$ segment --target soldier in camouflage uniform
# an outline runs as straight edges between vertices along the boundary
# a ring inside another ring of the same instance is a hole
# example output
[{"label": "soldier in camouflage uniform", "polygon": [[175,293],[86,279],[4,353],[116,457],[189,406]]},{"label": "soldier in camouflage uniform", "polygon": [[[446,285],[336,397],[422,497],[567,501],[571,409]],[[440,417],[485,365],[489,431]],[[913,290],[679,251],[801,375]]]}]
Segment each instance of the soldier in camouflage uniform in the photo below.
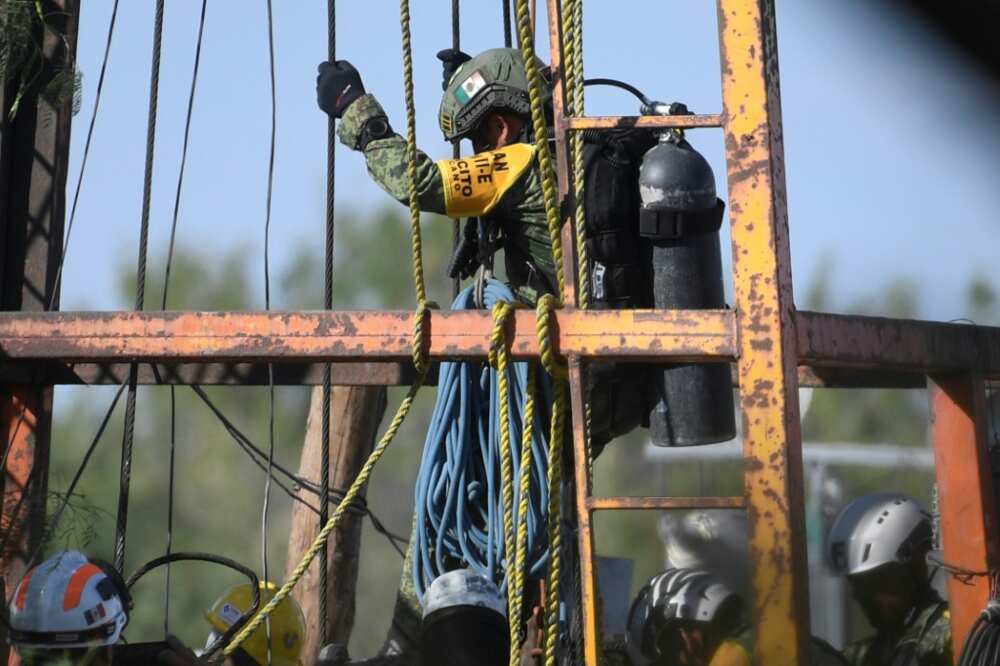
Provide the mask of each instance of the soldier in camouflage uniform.
[{"label": "soldier in camouflage uniform", "polygon": [[847,576],[853,594],[877,634],[850,645],[846,652],[852,666],[946,666],[952,663],[950,616],[947,605],[930,585],[926,557],[931,547],[932,535],[930,516],[912,499],[902,494],[882,493],[859,498],[843,509],[832,527],[829,542],[830,558],[834,567]]},{"label": "soldier in camouflage uniform", "polygon": [[[513,49],[493,49],[471,59],[458,51],[444,51],[438,55],[444,63],[445,93],[440,112],[441,127],[447,140],[470,139],[476,154],[466,158],[435,161],[421,151],[417,151],[417,196],[420,210],[455,217],[480,217],[487,228],[497,230],[502,241],[508,278],[519,298],[532,304],[540,294],[556,292],[556,279],[545,212],[541,178],[530,137],[528,82],[520,52]],[[320,64],[316,95],[321,109],[340,120],[338,134],[342,143],[364,155],[369,174],[389,195],[403,203],[409,203],[407,141],[392,130],[385,112],[374,96],[366,93],[359,73],[348,61]],[[363,664],[417,664],[422,611],[412,583],[412,550],[407,554],[389,636],[378,658]]]},{"label": "soldier in camouflage uniform", "polygon": [[[455,217],[482,217],[487,226],[501,232],[508,278],[520,297],[532,303],[539,293],[555,291],[555,273],[544,207],[541,176],[530,139],[528,84],[520,52],[513,49],[492,49],[463,63],[458,55],[445,64],[452,72],[440,111],[441,127],[447,140],[470,139],[477,154],[466,158],[435,161],[419,150],[417,156],[417,191],[420,210]],[[343,144],[364,154],[369,174],[390,196],[405,204],[410,200],[406,140],[392,130],[383,108],[372,94],[366,94],[358,72],[347,61],[321,64],[318,85],[319,105],[331,115],[341,118],[338,133]]]}]

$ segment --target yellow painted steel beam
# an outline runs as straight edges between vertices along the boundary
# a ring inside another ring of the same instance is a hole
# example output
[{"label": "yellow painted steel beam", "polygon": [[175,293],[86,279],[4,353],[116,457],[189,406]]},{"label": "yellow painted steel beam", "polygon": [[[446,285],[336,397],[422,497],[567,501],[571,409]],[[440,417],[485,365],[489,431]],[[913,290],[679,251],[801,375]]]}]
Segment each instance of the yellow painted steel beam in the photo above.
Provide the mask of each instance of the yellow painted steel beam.
[{"label": "yellow painted steel beam", "polygon": [[776,666],[806,665],[809,613],[800,430],[797,391],[797,359],[785,189],[776,31],[773,0],[719,0],[725,138],[732,232],[737,320],[740,341],[739,378],[746,469],[745,481],[754,603],[752,615],[755,625],[754,663]]}]

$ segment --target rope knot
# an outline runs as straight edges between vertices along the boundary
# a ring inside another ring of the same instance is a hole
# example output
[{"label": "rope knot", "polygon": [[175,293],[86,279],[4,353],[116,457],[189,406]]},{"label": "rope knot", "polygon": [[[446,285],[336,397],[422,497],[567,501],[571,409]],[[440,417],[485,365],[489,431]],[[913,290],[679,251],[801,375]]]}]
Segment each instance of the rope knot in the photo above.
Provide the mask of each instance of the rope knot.
[{"label": "rope knot", "polygon": [[428,355],[429,351],[429,315],[431,310],[439,309],[438,304],[432,301],[421,300],[418,304],[415,311],[414,326],[414,333],[412,345],[412,358],[418,376],[424,376],[428,370],[430,363]]},{"label": "rope knot", "polygon": [[548,373],[555,379],[564,379],[568,377],[567,367],[558,363],[552,350],[552,311],[561,308],[561,304],[556,297],[550,294],[544,294],[539,298],[536,308],[536,332],[538,340],[541,364]]},{"label": "rope knot", "polygon": [[506,325],[511,316],[518,306],[513,303],[505,301],[499,301],[494,304],[492,310],[494,325],[490,337],[490,346],[488,354],[488,362],[490,366],[501,370],[501,353],[507,343]]}]

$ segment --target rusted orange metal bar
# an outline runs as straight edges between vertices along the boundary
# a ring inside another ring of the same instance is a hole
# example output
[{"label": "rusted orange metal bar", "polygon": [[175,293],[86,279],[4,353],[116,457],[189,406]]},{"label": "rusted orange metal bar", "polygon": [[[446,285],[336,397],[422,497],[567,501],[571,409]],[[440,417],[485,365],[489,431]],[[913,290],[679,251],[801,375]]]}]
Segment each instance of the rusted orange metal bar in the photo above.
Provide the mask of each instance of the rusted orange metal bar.
[{"label": "rusted orange metal bar", "polygon": [[597,611],[599,594],[595,564],[595,548],[592,510],[589,504],[591,500],[592,482],[586,448],[586,424],[581,359],[572,355],[568,361],[572,420],[574,479],[573,487],[577,518],[577,539],[580,568],[580,617],[582,622],[584,663],[588,666],[598,666],[601,653],[599,619]]},{"label": "rusted orange metal bar", "polygon": [[1000,376],[1000,328],[962,324],[844,315],[799,311],[796,315],[797,344],[800,362],[812,365],[907,370],[928,374],[976,369],[987,376]]},{"label": "rusted orange metal bar", "polygon": [[563,266],[566,284],[562,297],[564,303],[579,307],[576,279],[576,268],[577,263],[574,216],[576,202],[573,193],[569,159],[570,153],[567,129],[565,68],[563,64],[561,6],[560,0],[547,0],[548,24],[550,51],[550,70],[553,83],[552,90],[553,120],[556,150],[555,157],[561,220],[561,236],[563,256]]},{"label": "rusted orange metal bar", "polygon": [[607,510],[685,510],[708,509],[739,509],[747,507],[744,496],[734,497],[673,497],[657,496],[635,497],[590,497],[587,502],[587,507],[590,511]]},{"label": "rusted orange metal bar", "polygon": [[[201,312],[5,313],[0,316],[0,358],[22,361],[50,360],[99,362],[188,360],[223,361],[288,361],[409,360],[412,352],[413,312],[326,312],[248,313]],[[735,358],[734,315],[729,311],[581,311],[568,309],[555,313],[558,353],[634,359],[638,360],[667,355],[686,360]],[[430,314],[429,355],[435,359],[483,357],[487,354],[493,322],[488,311],[443,311]],[[538,355],[535,312],[524,310],[517,312],[511,327],[511,353],[519,359]]]},{"label": "rusted orange metal bar", "polygon": [[[14,86],[0,86],[0,144],[0,310],[41,310],[58,306],[58,269],[62,246],[72,106],[68,101],[54,104],[39,93],[57,75],[74,70],[79,3],[75,0],[42,0],[38,11],[45,16],[50,30],[36,24],[33,37],[42,46],[42,65],[28,77],[32,82],[21,101],[17,115],[9,114]],[[10,594],[28,565],[27,558],[39,543],[43,533],[48,483],[49,439],[53,390],[50,386],[6,384],[0,394],[0,433],[3,437],[3,507],[0,522],[0,570]],[[20,657],[11,653],[9,664],[20,664]]]},{"label": "rusted orange metal bar", "polygon": [[1000,538],[997,521],[996,500],[987,452],[986,431],[985,387],[981,377],[967,374],[934,377],[928,381],[928,390],[941,523],[940,528],[945,561],[949,566],[979,573],[968,577],[948,577],[948,589],[955,663],[958,663],[960,648],[976,619],[990,599],[990,575],[983,575],[996,567],[1000,553]]},{"label": "rusted orange metal bar", "polygon": [[[52,372],[52,383],[118,383],[107,370],[126,356],[142,361],[186,358],[207,363],[231,358],[252,361],[306,362],[328,356],[338,361],[363,360],[363,365],[406,360],[413,315],[407,312],[341,312],[328,313],[134,313],[130,312],[46,313],[0,313],[0,380],[28,384],[41,383],[32,369],[13,361],[100,362],[106,367],[82,365],[77,379],[64,369],[36,368],[42,377]],[[795,313],[800,385],[822,387],[924,387],[924,374],[975,369],[990,377],[1000,375],[1000,328],[808,312]],[[667,355],[706,359],[736,356],[734,313],[727,311],[578,311],[567,309],[556,314],[562,352],[588,356],[653,357]],[[432,353],[440,355],[450,346],[460,355],[481,356],[486,347],[481,337],[493,325],[488,314],[473,312],[435,312],[431,324],[437,336]],[[525,356],[536,355],[533,314],[526,311],[517,313],[514,353]],[[205,383],[241,383],[223,366],[215,370],[187,371],[186,376],[202,373]],[[192,383],[168,372],[161,382],[148,375],[146,383]],[[346,385],[355,383],[354,372],[345,368],[340,372]],[[351,330],[356,328],[358,340],[352,340]]]},{"label": "rusted orange metal bar", "polygon": [[655,128],[717,128],[722,126],[722,116],[717,113],[707,115],[649,116],[608,116],[578,117],[568,118],[566,122],[566,129],[574,131],[593,129]]},{"label": "rusted orange metal bar", "polygon": [[736,308],[740,340],[739,376],[745,463],[745,480],[754,602],[752,615],[755,626],[754,662],[771,666],[797,666],[807,664],[806,649],[810,625],[800,430],[797,385],[797,357],[785,187],[774,0],[719,0],[718,10],[721,39],[721,62]]},{"label": "rusted orange metal bar", "polygon": [[47,495],[50,421],[52,389],[8,386],[0,403],[0,434],[4,442],[3,512],[0,521],[0,540],[3,544],[0,560],[3,564],[2,574],[8,591],[12,591],[25,572],[29,555],[38,544],[45,515],[45,500]]}]

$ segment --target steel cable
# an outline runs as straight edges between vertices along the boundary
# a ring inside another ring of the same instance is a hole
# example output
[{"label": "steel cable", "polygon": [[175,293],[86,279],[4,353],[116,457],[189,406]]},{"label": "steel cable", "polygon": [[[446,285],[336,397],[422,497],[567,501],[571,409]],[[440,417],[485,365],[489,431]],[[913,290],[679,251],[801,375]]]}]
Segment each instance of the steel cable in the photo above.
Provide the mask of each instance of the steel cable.
[{"label": "steel cable", "polygon": [[[335,213],[335,192],[336,122],[333,116],[328,116],[327,131],[327,172],[324,285],[324,308],[329,311],[333,309],[333,272]],[[321,427],[321,493],[317,529],[321,529],[328,519],[329,491],[331,401],[332,397],[330,362],[324,365],[322,389]],[[329,644],[328,599],[328,548],[325,542],[320,552],[319,592],[320,646]],[[336,0],[328,0],[327,6],[328,28],[328,62],[336,62]]]},{"label": "steel cable", "polygon": [[[460,0],[452,0],[451,7],[451,15],[452,49],[457,52],[461,49],[460,28]],[[458,218],[452,218],[453,251],[456,251],[461,241],[461,220]],[[461,157],[460,139],[452,140],[453,158],[457,159]],[[461,276],[456,276],[453,280],[453,298],[457,296],[461,288]]]},{"label": "steel cable", "polygon": [[[136,281],[136,311],[142,311],[144,306],[152,180],[153,175],[160,61],[163,25],[164,0],[157,0],[155,10],[146,146],[142,207]],[[131,363],[129,372],[120,471],[119,494],[114,555],[114,566],[119,572],[124,571],[128,510],[134,440],[137,382],[137,363]]]},{"label": "steel cable", "polygon": [[[195,393],[218,420],[236,444],[260,470],[267,474],[266,459],[268,454],[261,450],[234,424],[227,418],[208,396],[200,386],[191,386]],[[318,497],[322,493],[319,485],[293,473],[275,461],[272,470],[272,479],[290,498],[301,503],[318,515],[320,510],[308,503],[297,494],[296,490],[301,490]],[[366,516],[371,520],[373,528],[379,533],[383,535],[401,556],[406,555],[399,549],[399,544],[407,544],[407,539],[388,530],[381,521],[367,505],[363,498],[359,498],[351,508],[352,512]],[[329,487],[328,493],[332,503],[340,502],[345,495],[345,491]],[[294,489],[283,484],[273,471],[280,472],[283,477],[293,484]]]},{"label": "steel cable", "polygon": [[337,528],[348,509],[366,486],[373,470],[395,437],[410,411],[416,396],[426,379],[429,362],[427,354],[428,315],[433,304],[427,301],[424,280],[420,226],[420,213],[417,200],[415,114],[413,94],[412,59],[410,31],[410,14],[408,0],[400,0],[400,21],[402,36],[404,79],[408,123],[407,148],[411,234],[411,253],[417,305],[414,315],[414,333],[412,343],[412,355],[417,376],[397,410],[386,431],[373,450],[341,502],[282,586],[271,600],[226,647],[225,654],[230,655],[266,620],[278,605],[287,597],[302,578],[313,560],[324,546],[330,534]]},{"label": "steel cable", "polygon": [[[270,135],[264,234],[264,268],[265,310],[270,311],[271,302],[269,246],[276,139],[276,117],[277,111],[275,73],[275,59],[272,0],[266,0],[270,93]],[[261,541],[262,573],[265,584],[270,581],[267,551],[267,533],[269,513],[270,490],[274,460],[275,434],[275,410],[274,363],[268,363],[268,454],[261,522]],[[264,622],[267,648],[266,665],[270,666],[272,659],[270,618],[266,617]]]},{"label": "steel cable", "polygon": [[[193,111],[202,47],[207,5],[207,0],[202,0],[195,50],[191,82],[188,98],[179,170],[178,174],[165,268],[161,302],[161,310],[166,310],[174,255],[179,213]],[[176,388],[172,383],[169,388],[170,395],[169,458],[168,481],[167,523],[165,555],[169,556],[172,550],[176,460]],[[164,635],[169,635],[169,619],[171,576],[171,566],[167,562],[165,572]],[[151,366],[159,381],[157,365]]]},{"label": "steel cable", "polygon": [[501,0],[503,17],[503,22],[504,42],[505,48],[512,48],[513,42],[511,11],[510,0]]}]

